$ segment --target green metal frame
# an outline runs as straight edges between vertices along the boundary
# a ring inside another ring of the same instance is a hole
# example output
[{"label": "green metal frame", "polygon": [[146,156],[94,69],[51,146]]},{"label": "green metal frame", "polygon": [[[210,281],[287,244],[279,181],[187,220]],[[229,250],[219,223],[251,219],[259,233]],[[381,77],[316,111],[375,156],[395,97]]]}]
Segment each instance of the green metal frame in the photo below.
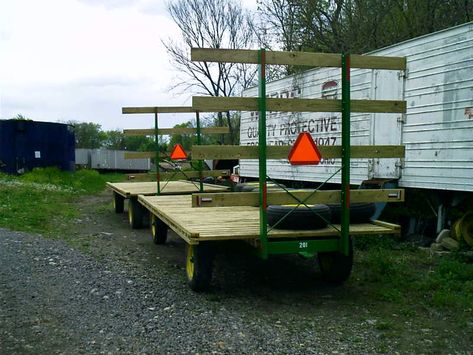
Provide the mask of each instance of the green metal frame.
[{"label": "green metal frame", "polygon": [[156,167],[157,191],[157,195],[161,195],[160,182],[160,174],[159,167],[160,161],[159,142],[158,121],[158,113],[156,108],[155,117],[155,144],[156,156],[155,161]]},{"label": "green metal frame", "polygon": [[[198,111],[196,111],[196,121],[197,141],[197,145],[201,145],[201,130],[200,119],[200,115]],[[203,160],[198,160],[199,183],[199,190],[200,192],[204,192],[203,185],[203,177],[202,173],[203,169]]]},{"label": "green metal frame", "polygon": [[[266,61],[264,49],[259,49],[258,54],[259,69],[258,74],[259,87],[258,98],[259,118],[258,122],[259,140],[259,199],[260,233],[260,248],[257,255],[266,260],[270,254],[279,254],[298,253],[306,255],[310,255],[320,252],[339,251],[346,255],[349,254],[350,176],[350,56],[346,54],[341,54],[342,108],[342,140],[341,195],[341,223],[340,238],[334,239],[303,240],[289,241],[268,241],[267,214],[267,159],[266,120],[266,78],[265,69]],[[299,201],[302,205],[305,201]]]},{"label": "green metal frame", "polygon": [[341,69],[342,89],[342,143],[342,165],[341,188],[341,243],[342,251],[345,255],[349,255],[349,226],[350,222],[349,218],[350,214],[350,149],[350,141],[350,56],[346,54],[342,54],[342,65]]},{"label": "green metal frame", "polygon": [[267,214],[267,189],[266,178],[267,174],[266,147],[266,94],[265,51],[263,48],[258,51],[259,71],[258,75],[259,79],[259,93],[258,97],[259,115],[258,127],[259,133],[259,198],[260,212],[259,210],[260,222],[261,256],[264,260],[268,257]]}]

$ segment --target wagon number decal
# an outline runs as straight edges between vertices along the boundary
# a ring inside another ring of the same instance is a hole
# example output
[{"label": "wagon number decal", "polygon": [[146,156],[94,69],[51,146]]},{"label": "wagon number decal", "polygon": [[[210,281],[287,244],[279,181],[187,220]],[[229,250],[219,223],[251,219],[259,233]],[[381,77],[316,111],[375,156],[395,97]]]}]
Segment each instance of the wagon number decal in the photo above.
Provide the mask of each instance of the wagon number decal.
[{"label": "wagon number decal", "polygon": [[299,249],[304,249],[308,248],[308,242],[299,242]]}]

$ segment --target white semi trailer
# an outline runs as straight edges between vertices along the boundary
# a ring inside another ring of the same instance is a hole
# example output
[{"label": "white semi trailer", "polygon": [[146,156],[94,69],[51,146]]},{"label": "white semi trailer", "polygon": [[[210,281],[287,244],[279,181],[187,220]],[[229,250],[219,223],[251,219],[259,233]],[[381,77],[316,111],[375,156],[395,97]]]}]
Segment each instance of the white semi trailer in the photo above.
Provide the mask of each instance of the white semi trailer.
[{"label": "white semi trailer", "polygon": [[[376,183],[381,186],[388,181],[406,189],[413,188],[428,190],[438,202],[427,208],[434,209],[438,218],[437,229],[442,228],[445,220],[445,206],[473,196],[473,172],[473,22],[461,25],[368,53],[372,55],[403,56],[407,58],[407,71],[391,71],[352,69],[351,74],[351,99],[372,99],[405,100],[407,104],[407,114],[351,114],[351,145],[404,145],[406,150],[405,159],[353,159],[351,165],[351,183],[356,185]],[[292,145],[300,132],[309,132],[318,145],[341,145],[341,116],[337,113],[294,113],[274,112],[267,114],[267,139],[269,145]],[[328,98],[341,99],[340,69],[316,68],[266,84],[268,97]],[[319,183],[325,181],[340,168],[340,160],[328,159],[315,166],[292,166],[285,160],[268,160],[268,173],[271,178],[279,180]],[[258,145],[257,112],[242,112],[240,136],[240,145]],[[239,160],[240,177],[258,178],[257,160]],[[244,91],[243,96],[257,96],[257,87]],[[329,182],[339,184],[341,175],[337,174]]]}]

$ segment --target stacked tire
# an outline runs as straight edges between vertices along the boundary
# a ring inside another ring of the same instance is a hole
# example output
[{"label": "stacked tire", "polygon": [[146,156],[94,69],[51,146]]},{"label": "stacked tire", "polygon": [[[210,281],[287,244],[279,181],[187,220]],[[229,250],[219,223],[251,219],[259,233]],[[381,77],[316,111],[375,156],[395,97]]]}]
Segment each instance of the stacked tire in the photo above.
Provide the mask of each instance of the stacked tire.
[{"label": "stacked tire", "polygon": [[[341,211],[342,209],[340,204],[332,204],[328,205],[320,204],[310,206],[300,205],[296,208],[292,205],[271,205],[267,207],[268,224],[273,227],[281,229],[289,229],[304,230],[325,228],[329,224],[341,224]],[[374,203],[355,203],[350,205],[350,223],[365,223],[370,221],[375,212],[375,207]]]}]

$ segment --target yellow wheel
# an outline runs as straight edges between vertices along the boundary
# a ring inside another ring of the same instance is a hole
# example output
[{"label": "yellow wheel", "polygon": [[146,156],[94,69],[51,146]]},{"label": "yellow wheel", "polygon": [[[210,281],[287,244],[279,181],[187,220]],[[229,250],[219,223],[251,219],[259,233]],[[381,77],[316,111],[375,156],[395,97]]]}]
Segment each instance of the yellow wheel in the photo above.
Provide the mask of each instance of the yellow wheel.
[{"label": "yellow wheel", "polygon": [[130,225],[133,229],[138,229],[143,227],[143,217],[144,207],[140,205],[136,198],[132,199],[132,198],[129,199],[128,208],[128,218]]},{"label": "yellow wheel", "polygon": [[156,244],[163,244],[165,243],[167,239],[167,235],[168,227],[165,223],[154,215],[155,214],[150,213],[151,226],[151,230],[153,241]]},{"label": "yellow wheel", "polygon": [[114,197],[113,201],[114,211],[117,213],[123,213],[124,209],[124,197],[115,192],[113,193]]},{"label": "yellow wheel", "polygon": [[467,212],[462,218],[454,223],[453,228],[453,234],[455,238],[459,241],[464,240],[468,245],[473,247],[473,212]]},{"label": "yellow wheel", "polygon": [[194,279],[195,270],[194,265],[194,251],[195,247],[192,245],[188,245],[186,249],[186,269],[187,277],[189,281],[193,279]]},{"label": "yellow wheel", "polygon": [[202,243],[198,245],[187,245],[186,254],[186,272],[188,283],[191,289],[197,292],[204,291],[208,289],[211,283],[213,263],[214,254],[212,249],[212,245],[208,243]]},{"label": "yellow wheel", "polygon": [[133,218],[133,206],[131,202],[131,199],[128,204],[128,219],[130,226],[132,226]]}]

